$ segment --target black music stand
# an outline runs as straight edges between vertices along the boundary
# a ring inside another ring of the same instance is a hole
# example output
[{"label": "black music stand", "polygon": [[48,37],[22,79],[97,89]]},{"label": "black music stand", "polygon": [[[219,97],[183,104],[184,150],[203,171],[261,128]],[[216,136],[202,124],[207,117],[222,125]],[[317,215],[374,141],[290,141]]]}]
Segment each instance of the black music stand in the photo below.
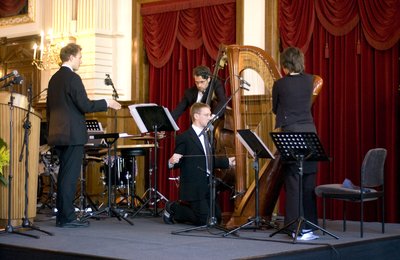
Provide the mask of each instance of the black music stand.
[{"label": "black music stand", "polygon": [[244,145],[247,150],[252,156],[254,160],[253,163],[253,167],[255,174],[255,217],[248,220],[248,222],[224,234],[225,237],[243,228],[248,227],[254,223],[254,229],[258,229],[263,221],[259,214],[259,158],[275,159],[274,155],[270,151],[256,133],[248,129],[243,129],[241,130],[237,130],[237,136],[240,142]]},{"label": "black music stand", "polygon": [[133,222],[132,222],[126,218],[125,214],[122,213],[117,211],[113,206],[112,202],[111,201],[111,187],[112,189],[111,180],[111,148],[115,141],[119,138],[119,134],[117,133],[110,133],[106,134],[95,134],[90,137],[90,138],[95,139],[102,139],[105,144],[107,148],[108,171],[108,203],[107,207],[99,211],[90,213],[82,218],[84,220],[95,217],[106,212],[109,217],[115,217],[119,220],[123,219],[131,225],[133,225]]},{"label": "black music stand", "polygon": [[[157,206],[158,200],[163,200],[168,201],[168,199],[158,191],[157,186],[157,163],[158,135],[158,131],[178,131],[179,129],[172,117],[168,109],[164,107],[153,103],[148,104],[143,104],[133,105],[129,106],[130,112],[138,127],[142,134],[145,133],[154,132],[154,157],[153,164],[150,168],[149,173],[149,187],[146,191],[144,195],[149,194],[148,198],[141,206],[132,216],[133,217],[135,216],[143,209],[149,204],[153,203],[154,207],[153,216],[159,216]],[[151,179],[154,172],[154,186],[152,187],[152,183]]]},{"label": "black music stand", "polygon": [[303,223],[306,223],[323,232],[337,239],[338,237],[317,225],[304,218],[303,210],[303,192],[302,188],[303,166],[304,161],[327,161],[329,160],[316,133],[310,132],[271,132],[270,134],[274,143],[281,155],[282,161],[295,161],[299,168],[298,175],[299,173],[299,199],[298,218],[292,221],[283,227],[271,234],[270,237],[271,237],[278,233],[282,232],[287,233],[292,231],[288,228],[297,222],[297,227],[293,239],[293,243],[295,243]]}]

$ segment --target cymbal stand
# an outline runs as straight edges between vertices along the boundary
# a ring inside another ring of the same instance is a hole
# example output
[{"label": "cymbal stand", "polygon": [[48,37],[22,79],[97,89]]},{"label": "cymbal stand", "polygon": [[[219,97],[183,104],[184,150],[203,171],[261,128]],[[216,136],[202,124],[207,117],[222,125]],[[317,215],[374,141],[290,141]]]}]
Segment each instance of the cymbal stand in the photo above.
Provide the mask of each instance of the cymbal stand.
[{"label": "cymbal stand", "polygon": [[[8,83],[2,87],[10,86],[10,91],[9,112],[10,110],[9,117],[9,124],[10,128],[9,137],[9,174],[8,179],[9,177],[8,184],[8,215],[7,224],[3,232],[16,234],[30,237],[39,239],[39,236],[25,233],[17,231],[12,225],[11,223],[12,201],[12,195],[13,173],[13,146],[13,119],[14,101],[13,90],[12,86],[14,85],[14,80]],[[30,107],[28,110],[28,115],[30,112]],[[26,212],[26,206],[25,208],[25,214]],[[25,175],[25,180],[27,177]]]},{"label": "cymbal stand", "polygon": [[[159,216],[158,210],[158,206],[157,206],[159,201],[162,200],[168,201],[168,200],[163,194],[158,191],[157,186],[157,161],[158,139],[158,127],[159,126],[155,125],[153,126],[154,132],[154,159],[152,162],[151,157],[151,148],[149,155],[150,159],[149,160],[151,165],[152,165],[149,170],[149,187],[146,191],[142,197],[142,199],[146,197],[146,194],[148,194],[148,198],[141,206],[132,216],[133,217],[135,216],[143,209],[149,204],[150,205],[154,205],[154,209],[152,213],[153,216],[155,217]],[[154,185],[152,188],[152,174],[154,177]]]},{"label": "cymbal stand", "polygon": [[116,210],[113,206],[111,198],[112,187],[111,180],[111,166],[112,162],[111,157],[111,147],[113,144],[118,138],[118,134],[115,134],[115,136],[109,137],[104,138],[105,142],[107,146],[107,150],[108,170],[108,203],[107,207],[102,210],[95,212],[89,213],[81,219],[85,220],[89,218],[97,217],[99,215],[105,213],[110,217],[115,217],[119,220],[123,219],[131,225],[134,223],[127,219],[126,214],[122,214]]}]

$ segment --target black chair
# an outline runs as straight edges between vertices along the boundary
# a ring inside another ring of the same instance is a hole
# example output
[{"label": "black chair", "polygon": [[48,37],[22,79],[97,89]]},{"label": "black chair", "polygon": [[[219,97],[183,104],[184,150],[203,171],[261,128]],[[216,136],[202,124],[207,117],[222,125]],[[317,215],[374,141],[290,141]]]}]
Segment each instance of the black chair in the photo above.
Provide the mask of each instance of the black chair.
[{"label": "black chair", "polygon": [[384,167],[387,151],[383,148],[376,148],[368,151],[364,158],[361,169],[360,187],[352,185],[334,184],[330,184],[320,185],[315,188],[316,195],[323,198],[323,227],[324,229],[326,224],[325,217],[325,198],[343,200],[343,231],[346,231],[346,206],[347,202],[355,202],[360,203],[360,236],[363,237],[364,202],[381,199],[381,211],[382,233],[384,233]]}]

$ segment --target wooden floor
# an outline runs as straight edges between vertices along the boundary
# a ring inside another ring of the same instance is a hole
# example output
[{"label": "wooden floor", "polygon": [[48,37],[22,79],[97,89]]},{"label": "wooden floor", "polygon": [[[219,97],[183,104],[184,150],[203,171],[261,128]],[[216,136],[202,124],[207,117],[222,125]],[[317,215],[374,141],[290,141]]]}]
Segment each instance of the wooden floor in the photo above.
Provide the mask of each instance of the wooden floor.
[{"label": "wooden floor", "polygon": [[359,223],[349,221],[347,231],[342,233],[342,221],[328,221],[326,230],[339,237],[339,240],[318,231],[319,239],[310,241],[293,241],[287,234],[277,234],[270,239],[269,235],[276,229],[256,230],[249,230],[241,229],[234,235],[224,236],[224,232],[214,226],[177,234],[172,234],[192,226],[180,224],[168,225],[164,224],[161,217],[155,217],[144,211],[134,217],[126,216],[133,226],[123,219],[119,220],[115,217],[110,217],[106,214],[100,216],[100,220],[90,219],[90,227],[73,229],[55,227],[55,220],[48,211],[38,214],[34,223],[41,229],[52,233],[52,236],[35,230],[23,230],[16,227],[15,230],[39,236],[39,238],[33,238],[8,232],[0,233],[0,254],[2,259],[98,259],[102,258],[123,259],[323,259],[359,259],[363,258],[374,259],[400,259],[400,224],[386,224],[386,232],[382,235],[380,223],[365,223],[364,238],[360,238]]}]

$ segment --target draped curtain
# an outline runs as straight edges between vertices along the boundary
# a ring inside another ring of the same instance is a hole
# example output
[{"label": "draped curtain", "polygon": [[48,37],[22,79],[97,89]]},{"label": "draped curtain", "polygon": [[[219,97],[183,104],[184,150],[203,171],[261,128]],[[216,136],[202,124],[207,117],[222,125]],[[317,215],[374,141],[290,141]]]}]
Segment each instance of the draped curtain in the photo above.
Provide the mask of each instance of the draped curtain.
[{"label": "draped curtain", "polygon": [[[399,77],[400,0],[377,1],[373,0],[297,0],[279,0],[279,26],[282,49],[291,46],[299,47],[305,52],[306,72],[321,75],[324,80],[324,86],[317,100],[313,111],[319,135],[326,151],[332,159],[329,163],[321,163],[316,184],[341,183],[346,177],[356,184],[360,182],[360,167],[365,153],[370,149],[376,147],[385,147],[388,152],[385,169],[386,222],[398,222],[400,215],[399,179],[398,175],[399,171],[399,97],[398,93]],[[327,218],[342,219],[341,202],[329,202],[327,209]],[[365,214],[367,220],[374,221],[380,220],[376,202]],[[359,219],[359,205],[348,209],[348,219]]]},{"label": "draped curtain", "polygon": [[[235,44],[236,18],[236,9],[235,0],[224,0],[204,1],[200,0],[190,1],[183,1],[173,0],[171,1],[163,1],[145,4],[141,5],[141,13],[143,21],[143,38],[149,65],[149,102],[158,104],[173,110],[183,96],[185,89],[193,85],[192,69],[199,65],[205,65],[210,67],[213,72],[220,44]],[[169,178],[179,177],[179,170],[167,170],[167,161],[173,152],[174,140],[172,133],[167,133],[167,137],[161,140],[158,155],[158,161],[157,182],[159,191],[169,199],[173,200],[177,199],[177,183]],[[188,111],[180,117],[178,124],[180,131],[186,130],[190,123]],[[227,69],[218,72],[220,77],[225,78],[228,74]],[[228,95],[229,88],[225,87]]]}]

